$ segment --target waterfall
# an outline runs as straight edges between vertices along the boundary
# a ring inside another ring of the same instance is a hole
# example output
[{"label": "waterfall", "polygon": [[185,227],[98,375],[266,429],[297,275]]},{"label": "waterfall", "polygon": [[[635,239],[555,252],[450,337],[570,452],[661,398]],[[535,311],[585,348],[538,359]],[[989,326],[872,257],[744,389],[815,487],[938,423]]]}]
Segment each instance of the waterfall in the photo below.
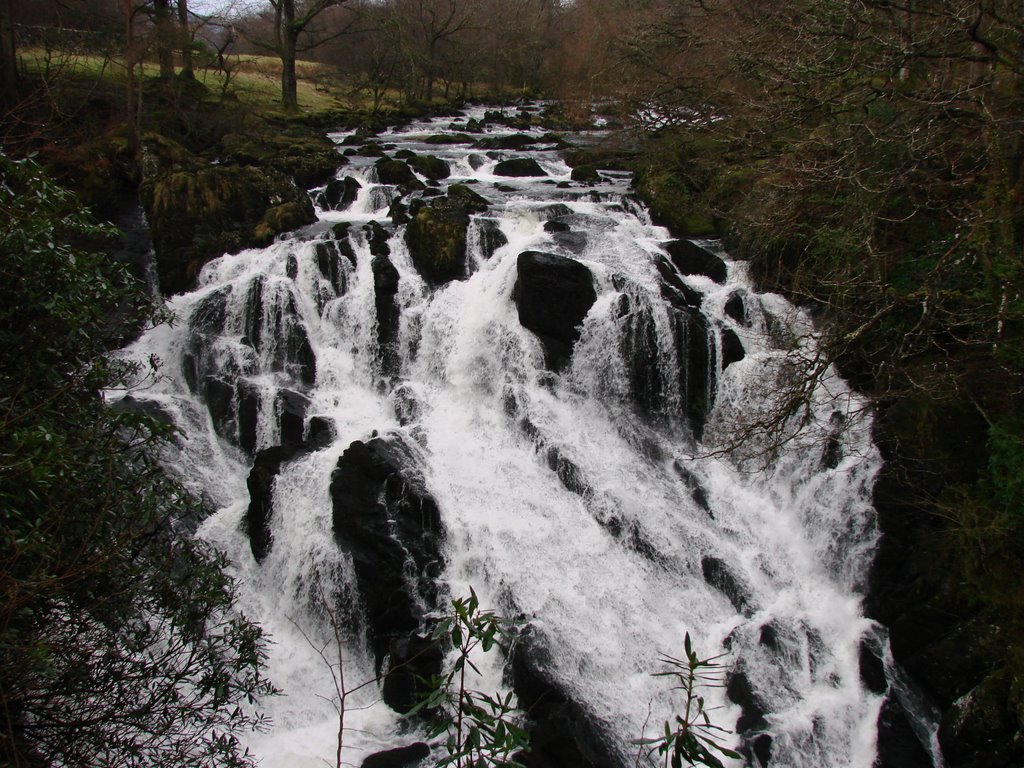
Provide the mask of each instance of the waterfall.
[{"label": "waterfall", "polygon": [[[709,242],[675,242],[628,193],[628,177],[607,173],[596,183],[578,183],[541,130],[522,130],[531,143],[501,149],[511,130],[494,124],[467,143],[462,122],[435,118],[377,137],[389,156],[437,156],[448,170],[432,179],[418,164],[413,182],[384,179],[372,156],[355,154],[329,187],[314,192],[321,221],[268,247],[219,258],[204,267],[195,291],[169,300],[178,322],[148,332],[122,354],[162,362],[160,378],[135,395],[171,416],[184,433],[163,457],[169,468],[216,510],[196,534],[228,554],[240,586],[239,607],[271,635],[268,672],[283,694],[263,703],[274,724],[247,744],[266,766],[318,766],[333,759],[337,727],[328,659],[338,660],[325,602],[342,623],[347,687],[373,680],[399,633],[473,588],[484,606],[529,624],[535,667],[587,723],[561,735],[609,766],[633,765],[638,737],[655,734],[683,703],[659,672],[661,655],[680,656],[686,632],[702,657],[722,654],[729,685],[702,691],[714,721],[750,765],[871,768],[876,758],[878,720],[886,689],[866,681],[865,664],[892,667],[879,628],[862,613],[861,596],[877,535],[870,493],[879,462],[865,405],[831,369],[820,378],[796,434],[768,467],[748,440],[735,455],[720,451],[747,421],[770,409],[794,353],[814,353],[814,332],[809,320],[778,296],[757,293],[740,263]],[[347,699],[345,761],[424,738],[424,730],[384,703],[374,682]],[[468,211],[464,259],[430,272],[411,233],[424,209],[435,217]],[[506,691],[513,683],[499,654],[490,654],[481,687]],[[396,574],[374,562],[361,543],[400,549]],[[393,580],[404,597],[401,617],[374,595]],[[535,160],[542,175],[503,176],[512,158]],[[362,527],[363,496],[389,517]],[[359,472],[390,472],[387,483],[365,490]]]}]

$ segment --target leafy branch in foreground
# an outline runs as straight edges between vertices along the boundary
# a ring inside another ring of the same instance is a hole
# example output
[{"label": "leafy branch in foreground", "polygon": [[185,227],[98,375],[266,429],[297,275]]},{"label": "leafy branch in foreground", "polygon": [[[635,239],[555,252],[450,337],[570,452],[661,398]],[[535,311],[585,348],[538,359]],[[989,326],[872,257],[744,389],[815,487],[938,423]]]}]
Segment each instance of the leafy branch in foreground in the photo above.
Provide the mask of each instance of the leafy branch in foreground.
[{"label": "leafy branch in foreground", "polygon": [[469,687],[467,672],[483,676],[470,657],[478,648],[485,654],[503,639],[511,640],[514,632],[514,623],[490,611],[480,611],[477,594],[471,589],[470,597],[452,600],[452,613],[437,621],[431,637],[438,642],[449,638],[457,653],[454,665],[446,675],[430,681],[430,692],[409,714],[422,711],[434,714],[435,724],[431,737],[447,734],[445,745],[447,756],[438,763],[439,768],[452,765],[460,768],[494,766],[520,766],[514,755],[528,749],[529,735],[522,725],[523,713],[513,704],[513,693],[490,695]]},{"label": "leafy branch in foreground", "polygon": [[108,256],[110,231],[95,225],[73,195],[53,184],[33,161],[10,161],[0,153],[0,764],[15,766],[249,766],[254,760],[239,744],[237,733],[266,725],[251,707],[274,688],[264,676],[265,648],[261,629],[234,610],[234,584],[224,571],[224,557],[174,530],[175,522],[204,515],[203,507],[164,472],[153,457],[174,429],[152,417],[106,406],[101,392],[129,386],[139,367],[107,357],[125,331],[162,319],[162,311],[118,262]]},{"label": "leafy branch in foreground", "polygon": [[716,662],[721,656],[700,659],[692,648],[688,632],[684,639],[685,660],[663,655],[660,660],[667,668],[654,676],[672,678],[675,684],[672,689],[682,691],[685,702],[683,713],[664,723],[663,734],[656,737],[638,739],[634,743],[639,746],[636,763],[639,768],[642,758],[651,757],[656,751],[664,768],[681,768],[685,765],[702,765],[711,768],[725,768],[715,753],[730,758],[741,759],[741,755],[719,743],[720,734],[728,735],[728,731],[712,723],[703,697],[699,692],[700,688],[722,687],[722,666]]}]

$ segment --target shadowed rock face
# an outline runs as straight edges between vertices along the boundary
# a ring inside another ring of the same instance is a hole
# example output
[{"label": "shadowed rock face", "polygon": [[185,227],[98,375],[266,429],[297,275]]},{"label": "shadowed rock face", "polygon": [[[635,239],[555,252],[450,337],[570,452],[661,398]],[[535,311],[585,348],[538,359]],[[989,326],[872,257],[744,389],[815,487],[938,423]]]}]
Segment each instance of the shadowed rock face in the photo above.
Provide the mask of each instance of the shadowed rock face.
[{"label": "shadowed rock face", "polygon": [[516,641],[511,660],[512,685],[519,701],[519,705],[528,715],[531,748],[529,752],[516,758],[529,768],[620,768],[624,763],[611,744],[599,720],[592,716],[553,675],[550,650],[545,646],[545,642],[532,627],[527,627]]},{"label": "shadowed rock face", "polygon": [[307,450],[301,446],[291,445],[289,446],[275,446],[261,451],[257,454],[247,481],[250,498],[250,502],[245,518],[245,525],[250,541],[251,550],[257,562],[262,562],[270,552],[273,541],[271,526],[274,511],[273,500],[273,486],[283,464],[295,458]]},{"label": "shadowed rock face", "polygon": [[513,292],[513,298],[517,306],[519,321],[526,328],[536,334],[544,347],[546,364],[551,370],[558,371],[565,367],[571,356],[573,346],[580,336],[579,327],[597,298],[590,270],[579,262],[559,255],[527,250],[519,255],[517,266],[518,277]]},{"label": "shadowed rock face", "polygon": [[437,598],[436,578],[444,566],[439,544],[443,535],[437,504],[426,490],[420,475],[418,453],[398,433],[351,443],[340,458],[332,476],[330,490],[333,506],[333,528],[336,541],[352,557],[359,590],[365,603],[369,637],[379,666],[395,641],[409,638],[420,630],[425,613],[435,607]]}]

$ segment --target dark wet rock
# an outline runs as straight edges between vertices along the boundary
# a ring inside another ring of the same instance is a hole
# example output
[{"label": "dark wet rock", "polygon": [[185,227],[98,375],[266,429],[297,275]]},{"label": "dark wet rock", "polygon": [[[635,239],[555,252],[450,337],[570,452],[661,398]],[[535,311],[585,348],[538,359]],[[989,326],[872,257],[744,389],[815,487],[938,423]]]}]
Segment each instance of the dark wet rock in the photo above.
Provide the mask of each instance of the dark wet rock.
[{"label": "dark wet rock", "polygon": [[244,520],[245,529],[250,541],[251,550],[257,562],[262,562],[270,552],[273,542],[271,526],[274,511],[273,502],[273,486],[282,466],[304,452],[302,446],[276,446],[262,450],[256,454],[253,465],[247,480],[250,502]]},{"label": "dark wet rock", "polygon": [[322,208],[329,210],[346,210],[355,201],[362,186],[358,180],[347,175],[344,179],[330,181],[317,200]]},{"label": "dark wet rock", "polygon": [[268,291],[267,276],[261,275],[250,281],[245,302],[243,316],[243,334],[262,359],[267,371],[289,373],[309,387],[315,382],[316,358],[300,315],[294,293],[289,289]]},{"label": "dark wet rock", "polygon": [[555,676],[551,652],[534,628],[526,627],[513,647],[511,665],[512,686],[518,698],[520,707],[527,713],[531,747],[529,752],[519,757],[520,761],[529,768],[622,768],[628,761],[618,753],[608,733],[608,726],[590,713]]},{"label": "dark wet rock", "polygon": [[377,221],[372,221],[362,227],[366,233],[372,256],[390,256],[390,247],[388,242],[393,234],[387,230]]},{"label": "dark wet rock", "polygon": [[582,253],[586,248],[588,240],[586,233],[580,232],[566,231],[568,232],[557,232],[553,233],[553,239],[558,246],[577,254]]},{"label": "dark wet rock", "polygon": [[256,385],[244,379],[240,379],[235,383],[236,393],[235,401],[237,432],[237,443],[244,452],[251,456],[255,454],[258,441],[258,430],[261,393]]},{"label": "dark wet rock", "polygon": [[746,673],[741,670],[730,674],[726,683],[726,693],[729,699],[741,708],[741,714],[736,724],[736,730],[742,737],[753,731],[758,731],[767,727],[766,713],[765,706],[755,692]]},{"label": "dark wet rock", "polygon": [[570,218],[573,214],[573,210],[563,203],[553,203],[533,210],[534,215],[541,221],[547,222],[558,219],[565,219]]},{"label": "dark wet rock", "polygon": [[409,159],[409,164],[413,169],[421,174],[427,179],[435,181],[448,178],[450,174],[450,167],[446,161],[433,155],[419,155]]},{"label": "dark wet rock", "polygon": [[548,467],[555,473],[563,487],[567,490],[583,498],[591,498],[594,494],[592,487],[587,483],[579,466],[565,456],[561,450],[555,446],[547,446],[546,457]]},{"label": "dark wet rock", "polygon": [[688,285],[681,280],[678,273],[667,259],[659,258],[656,262],[656,266],[662,278],[661,291],[663,297],[679,310],[699,309],[703,302],[703,294]]},{"label": "dark wet rock", "polygon": [[348,253],[352,253],[351,245],[346,241],[341,243],[334,241],[326,241],[315,244],[315,252],[318,269],[323,278],[331,285],[335,296],[343,296],[348,290],[348,275],[349,271],[342,262],[342,253],[343,247]]},{"label": "dark wet rock", "polygon": [[745,744],[743,750],[748,758],[752,756],[757,760],[761,768],[766,768],[770,765],[773,746],[773,739],[768,733],[763,733],[754,737],[749,743]]},{"label": "dark wet rock", "polygon": [[513,158],[496,163],[494,170],[494,174],[499,176],[512,177],[538,177],[547,176],[547,174],[537,162],[532,158]]},{"label": "dark wet rock", "polygon": [[706,582],[711,586],[723,593],[730,601],[737,612],[749,616],[753,613],[751,602],[750,590],[723,560],[710,556],[704,556],[701,562],[702,573]]},{"label": "dark wet rock", "polygon": [[397,298],[400,278],[399,272],[387,256],[380,255],[373,258],[371,265],[374,281],[378,344],[382,368],[386,374],[396,374],[399,366],[398,336],[400,320],[400,310]]},{"label": "dark wet rock", "polygon": [[441,674],[444,654],[438,640],[417,634],[390,639],[388,655],[388,668],[384,676],[381,689],[382,699],[391,709],[405,715],[430,693],[431,689],[428,681]]},{"label": "dark wet rock", "polygon": [[678,373],[680,393],[682,393],[685,413],[695,437],[699,439],[714,401],[715,383],[710,380],[715,369],[715,353],[710,336],[711,331],[705,318],[700,312],[692,309],[669,311],[677,357],[681,362]]},{"label": "dark wet rock", "polygon": [[282,446],[295,446],[304,444],[304,431],[306,414],[310,405],[309,399],[303,394],[290,390],[285,389],[278,392],[275,401],[275,413],[277,414]]},{"label": "dark wet rock", "polygon": [[876,694],[884,694],[888,689],[888,682],[886,677],[884,664],[877,641],[870,637],[866,637],[861,640],[859,647],[859,669],[861,681],[867,690]]},{"label": "dark wet rock", "polygon": [[379,668],[394,639],[407,638],[422,629],[424,610],[431,610],[437,603],[436,575],[444,565],[439,546],[443,535],[439,511],[422,478],[418,451],[396,432],[366,441],[354,441],[343,453],[332,476],[330,492],[333,503],[333,527],[336,540],[352,557],[358,589],[365,605],[369,639]]},{"label": "dark wet rock", "polygon": [[424,742],[415,742],[408,745],[371,754],[362,761],[361,768],[415,768],[430,755],[430,747]]},{"label": "dark wet rock", "polygon": [[487,162],[487,158],[479,154],[474,153],[468,156],[468,163],[473,170],[478,170]]},{"label": "dark wet rock", "polygon": [[430,283],[439,284],[463,277],[466,273],[466,251],[467,235],[471,214],[487,210],[487,201],[465,185],[450,185],[447,195],[433,199],[429,204],[419,209],[407,226],[405,236],[413,262],[420,274]]},{"label": "dark wet rock", "polygon": [[395,199],[391,203],[388,209],[388,217],[395,227],[407,224],[411,219],[408,206],[399,199]]},{"label": "dark wet rock", "polygon": [[628,368],[632,399],[640,411],[648,415],[663,414],[666,406],[664,380],[664,372],[661,367],[662,357],[659,348],[653,308],[644,292],[623,278],[616,276],[613,280],[614,287],[621,292],[616,309],[616,318],[618,323],[625,326],[621,336],[620,352]]},{"label": "dark wet rock", "polygon": [[508,239],[502,231],[499,222],[494,219],[481,218],[476,221],[479,228],[479,236],[480,256],[484,259],[490,259],[498,249],[508,244]]},{"label": "dark wet rock", "polygon": [[721,258],[690,240],[677,240],[669,243],[665,246],[673,263],[682,275],[703,275],[719,283],[724,283],[727,277],[727,265]]},{"label": "dark wet rock", "polygon": [[237,444],[237,434],[234,418],[234,409],[235,388],[234,383],[220,376],[205,376],[198,385],[198,392],[206,404],[215,433]]},{"label": "dark wet rock", "polygon": [[[369,142],[358,149],[358,155],[364,157],[369,157],[386,158],[386,149],[378,143],[374,142]],[[385,184],[389,182],[381,182]]]},{"label": "dark wet rock", "polygon": [[175,422],[173,418],[161,404],[155,401],[146,399],[139,399],[129,394],[119,400],[113,402],[110,406],[112,411],[148,418],[165,425],[173,426]]},{"label": "dark wet rock", "polygon": [[286,267],[286,275],[289,279],[294,280],[298,277],[298,261],[296,255],[291,253],[287,256]]},{"label": "dark wet rock", "polygon": [[225,253],[236,253],[244,248],[269,244],[277,234],[314,222],[316,218],[311,199],[285,174],[276,170],[251,166],[211,165],[168,139],[149,133],[142,141],[142,177],[140,195],[151,229],[161,289],[168,295],[192,289],[199,271],[206,262]]},{"label": "dark wet rock", "polygon": [[477,149],[492,150],[522,150],[537,143],[538,139],[526,134],[519,133],[515,134],[505,135],[484,138],[479,140],[473,144],[473,148]]},{"label": "dark wet rock", "polygon": [[745,304],[743,297],[740,293],[732,293],[729,297],[724,306],[724,311],[726,315],[742,325],[749,326],[749,319],[747,316]]},{"label": "dark wet rock", "polygon": [[677,474],[684,482],[690,491],[691,497],[698,507],[713,517],[708,500],[706,491],[696,476],[685,467],[680,464],[678,460],[673,462],[673,467]]},{"label": "dark wet rock", "polygon": [[436,134],[428,136],[424,139],[424,143],[432,145],[442,145],[469,144],[474,141],[472,137],[466,134],[460,133],[455,133],[451,134]]},{"label": "dark wet rock", "polygon": [[745,356],[745,350],[741,341],[736,333],[731,328],[726,328],[722,330],[721,342],[722,346],[722,364],[723,370],[733,363],[741,361]]},{"label": "dark wet rock", "polygon": [[777,656],[783,654],[787,649],[781,636],[782,632],[773,619],[761,626],[759,633],[759,644],[769,649]]},{"label": "dark wet rock", "polygon": [[378,183],[398,186],[413,183],[416,179],[414,173],[408,164],[403,161],[386,158],[382,158],[374,164],[374,174]]},{"label": "dark wet rock", "polygon": [[[886,699],[879,713],[877,726],[878,734],[876,768],[932,768],[933,764],[929,753],[916,734],[907,713],[894,697],[890,695]],[[984,766],[992,766],[994,763],[984,762]],[[970,768],[981,768],[980,764]],[[964,763],[952,763],[959,766]]]},{"label": "dark wet rock", "polygon": [[603,179],[594,167],[590,165],[580,165],[573,168],[571,175],[571,180],[583,183],[594,183],[599,182]]},{"label": "dark wet rock", "polygon": [[305,441],[308,447],[313,450],[318,450],[327,447],[332,444],[336,436],[336,429],[333,420],[322,416],[314,416],[309,419],[308,429]]},{"label": "dark wet rock", "polygon": [[559,371],[565,366],[571,356],[573,346],[579,338],[579,327],[597,298],[589,268],[574,260],[554,254],[527,250],[519,255],[517,263],[517,279],[512,296],[517,306],[519,321],[526,328],[536,334],[544,347],[546,364],[550,370]]},{"label": "dark wet rock", "polygon": [[547,232],[552,233],[560,233],[569,232],[571,228],[568,222],[557,220],[549,220],[543,225],[543,229]]}]

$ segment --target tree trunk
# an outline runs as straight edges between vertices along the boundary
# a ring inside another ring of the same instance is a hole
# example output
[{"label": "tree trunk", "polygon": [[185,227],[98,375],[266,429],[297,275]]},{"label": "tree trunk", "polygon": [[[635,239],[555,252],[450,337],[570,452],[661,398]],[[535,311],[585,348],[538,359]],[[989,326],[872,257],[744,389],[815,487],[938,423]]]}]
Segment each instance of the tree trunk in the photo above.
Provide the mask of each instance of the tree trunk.
[{"label": "tree trunk", "polygon": [[181,36],[181,54],[182,60],[181,71],[181,75],[189,79],[194,79],[194,69],[192,55],[192,39],[188,9],[187,0],[177,0],[178,21],[180,29],[179,33]]},{"label": "tree trunk", "polygon": [[137,86],[135,80],[136,56],[133,19],[134,11],[132,0],[124,0],[125,26],[125,57],[127,73],[126,86],[126,109],[128,140],[130,149],[134,155],[138,148],[138,104],[136,100],[136,94]]},{"label": "tree trunk", "polygon": [[295,26],[295,5],[294,0],[282,0],[279,26],[280,42],[279,51],[282,64],[282,103],[286,110],[294,110],[298,109],[297,96],[296,57],[297,42],[299,31]]},{"label": "tree trunk", "polygon": [[168,80],[174,76],[173,46],[174,30],[171,18],[170,0],[154,0],[154,23],[157,53],[161,78]]},{"label": "tree trunk", "polygon": [[14,106],[18,100],[18,78],[16,52],[10,0],[0,0],[0,99],[5,107],[9,108]]}]

